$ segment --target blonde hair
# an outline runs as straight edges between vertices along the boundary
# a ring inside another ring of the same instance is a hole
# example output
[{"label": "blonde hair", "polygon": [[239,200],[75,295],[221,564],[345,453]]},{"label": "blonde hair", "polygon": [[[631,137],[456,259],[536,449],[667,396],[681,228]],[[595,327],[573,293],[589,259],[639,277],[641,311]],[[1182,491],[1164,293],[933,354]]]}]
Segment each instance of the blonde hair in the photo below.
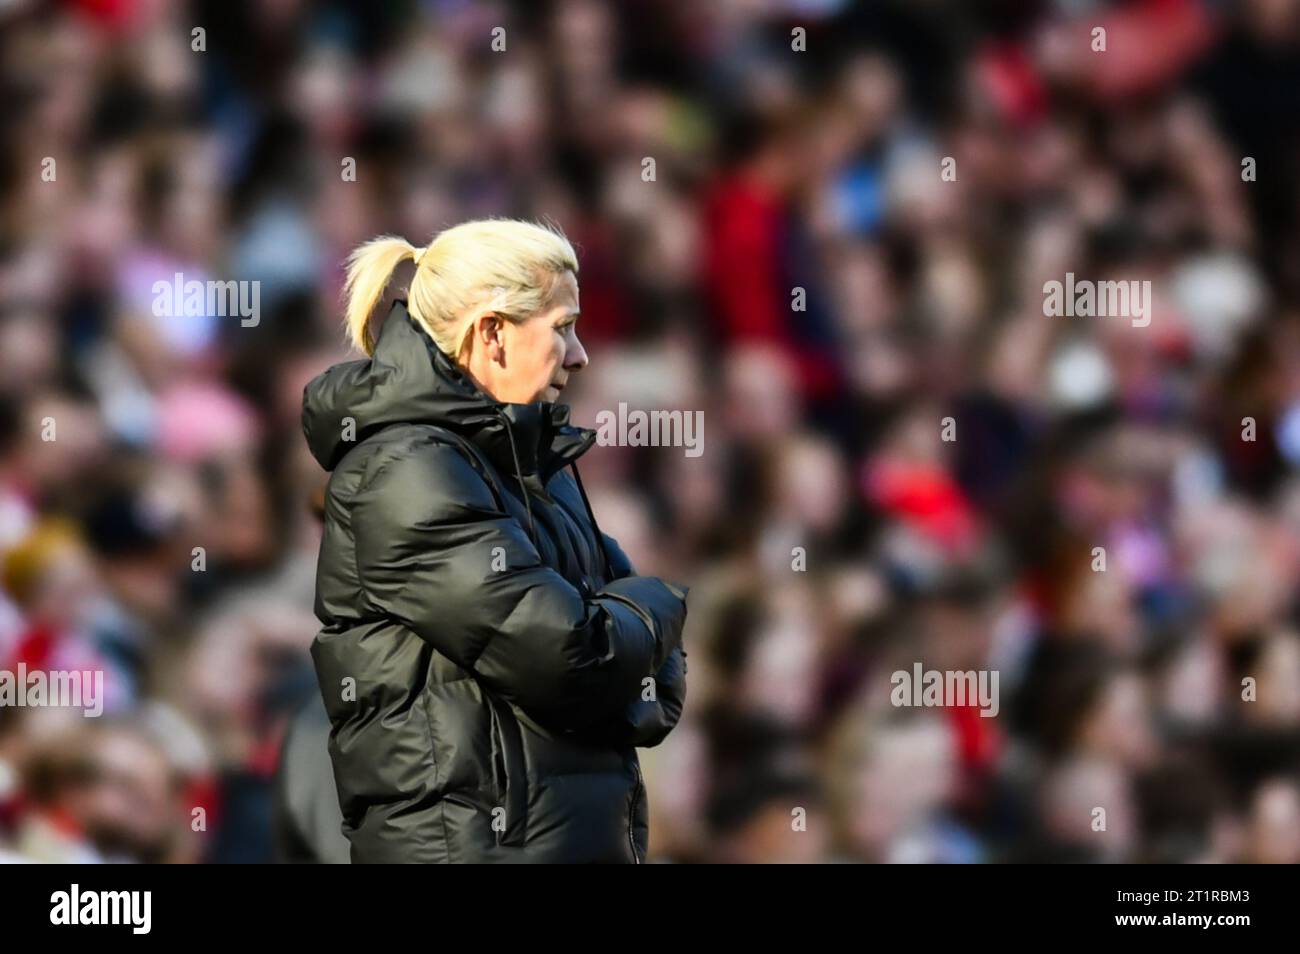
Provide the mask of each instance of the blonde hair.
[{"label": "blonde hair", "polygon": [[417,265],[408,290],[408,311],[444,353],[459,361],[475,319],[491,311],[517,324],[542,309],[550,300],[557,279],[566,271],[578,272],[578,261],[572,245],[557,227],[510,219],[486,219],[466,222],[439,233],[427,247],[419,250],[402,237],[384,236],[370,240],[353,251],[347,261],[345,325],[349,338],[355,346],[370,356],[374,349],[373,315],[396,268],[409,259]]},{"label": "blonde hair", "polygon": [[51,568],[63,557],[84,552],[83,539],[75,524],[63,518],[51,517],[38,522],[26,536],[5,552],[0,563],[0,583],[20,608],[26,608],[39,593],[41,585]]}]

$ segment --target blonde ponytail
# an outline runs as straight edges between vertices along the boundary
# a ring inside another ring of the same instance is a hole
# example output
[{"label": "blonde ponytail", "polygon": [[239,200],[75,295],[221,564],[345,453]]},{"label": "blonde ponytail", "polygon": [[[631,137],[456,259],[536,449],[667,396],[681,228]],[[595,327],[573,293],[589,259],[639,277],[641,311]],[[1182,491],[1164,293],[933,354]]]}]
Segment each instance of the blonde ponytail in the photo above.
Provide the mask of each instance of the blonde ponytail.
[{"label": "blonde ponytail", "polygon": [[440,233],[426,248],[418,249],[401,237],[387,236],[374,239],[357,248],[348,258],[346,325],[352,343],[367,354],[373,354],[374,340],[371,330],[374,312],[395,269],[409,258],[417,264],[408,290],[408,310],[442,351],[459,362],[476,318],[490,311],[511,322],[520,322],[547,306],[558,278],[564,271],[578,272],[577,256],[570,242],[557,227],[510,219],[485,219],[463,223]]},{"label": "blonde ponytail", "polygon": [[374,340],[371,330],[374,310],[382,298],[394,271],[406,260],[416,260],[421,252],[403,238],[392,236],[382,236],[366,242],[351,253],[347,259],[345,291],[346,299],[345,324],[348,336],[354,346],[368,355],[373,354]]}]

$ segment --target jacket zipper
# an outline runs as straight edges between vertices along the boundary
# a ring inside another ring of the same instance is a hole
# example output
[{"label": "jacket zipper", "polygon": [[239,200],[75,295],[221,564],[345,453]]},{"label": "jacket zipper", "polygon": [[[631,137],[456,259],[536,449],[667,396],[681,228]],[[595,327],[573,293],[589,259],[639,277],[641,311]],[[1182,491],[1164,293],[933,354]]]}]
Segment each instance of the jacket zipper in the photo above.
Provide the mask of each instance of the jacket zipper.
[{"label": "jacket zipper", "polygon": [[642,781],[638,763],[634,762],[634,768],[637,782],[633,798],[630,804],[628,823],[628,832],[629,844],[636,864],[641,864],[640,859],[636,849],[634,837],[634,826],[635,812],[642,785]]},{"label": "jacket zipper", "polygon": [[504,733],[500,724],[500,714],[492,703],[488,702],[492,751],[492,778],[495,797],[504,814],[504,831],[494,829],[495,841],[500,846],[508,832],[511,821],[509,816],[510,806],[506,785],[507,773],[504,749],[505,744]]}]

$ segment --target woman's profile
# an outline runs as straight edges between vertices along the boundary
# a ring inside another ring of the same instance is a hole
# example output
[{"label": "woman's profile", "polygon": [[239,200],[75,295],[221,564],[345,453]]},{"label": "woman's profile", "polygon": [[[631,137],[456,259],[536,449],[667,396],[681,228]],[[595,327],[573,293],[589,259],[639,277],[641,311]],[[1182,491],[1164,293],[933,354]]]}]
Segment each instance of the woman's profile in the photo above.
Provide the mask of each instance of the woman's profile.
[{"label": "woman's profile", "polygon": [[[336,365],[307,384],[302,423],[312,454],[329,473],[314,607],[322,626],[311,650],[330,725],[329,752],[353,862],[642,862],[646,857],[648,813],[636,748],[657,745],[676,725],[684,705],[686,664],[681,642],[687,588],[636,573],[617,543],[599,530],[574,462],[595,443],[595,431],[570,425],[561,392],[589,360],[575,332],[579,305],[576,254],[559,231],[519,220],[470,221],[442,232],[423,250],[391,236],[364,243],[348,260],[346,323],[351,341],[369,357]],[[396,267],[416,263],[406,296],[384,316],[375,313]]]}]

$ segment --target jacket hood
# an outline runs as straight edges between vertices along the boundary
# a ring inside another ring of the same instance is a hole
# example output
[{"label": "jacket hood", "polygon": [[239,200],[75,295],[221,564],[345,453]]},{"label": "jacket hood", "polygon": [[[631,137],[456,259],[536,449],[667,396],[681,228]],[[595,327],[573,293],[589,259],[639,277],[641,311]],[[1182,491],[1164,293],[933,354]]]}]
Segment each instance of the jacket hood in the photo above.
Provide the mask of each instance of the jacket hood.
[{"label": "jacket hood", "polygon": [[[409,314],[405,301],[396,301],[383,325],[372,358],[337,363],[305,385],[301,422],[310,451],[323,468],[333,470],[348,451],[382,428],[396,423],[428,423],[451,429],[478,445],[501,470],[519,475],[539,490],[553,474],[582,455],[595,443],[596,431],[569,424],[569,406],[552,402],[513,404],[494,400],[440,349]],[[355,423],[348,430],[348,417]]]}]

